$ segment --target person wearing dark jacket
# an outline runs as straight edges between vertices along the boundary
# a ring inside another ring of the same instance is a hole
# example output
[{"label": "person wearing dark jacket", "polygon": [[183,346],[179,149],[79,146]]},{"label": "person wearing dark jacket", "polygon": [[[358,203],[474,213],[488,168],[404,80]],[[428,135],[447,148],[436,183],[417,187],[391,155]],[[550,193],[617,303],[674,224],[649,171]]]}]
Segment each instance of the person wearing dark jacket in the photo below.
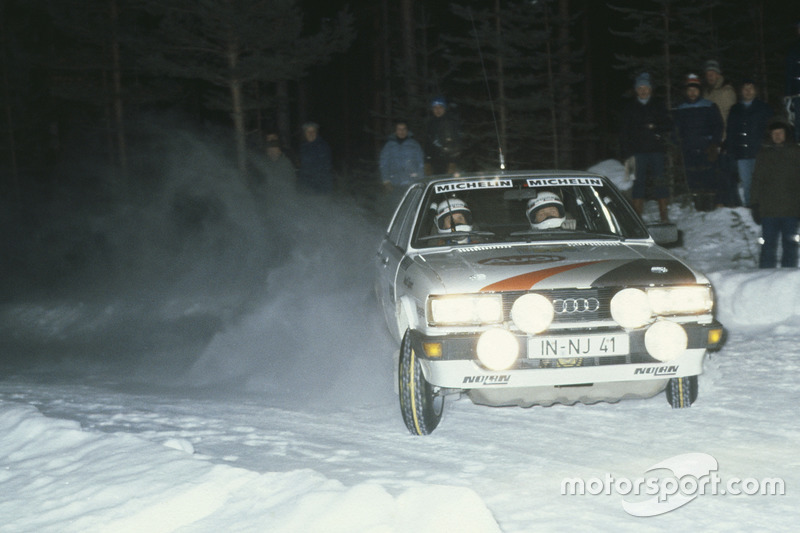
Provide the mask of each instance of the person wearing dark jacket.
[{"label": "person wearing dark jacket", "polygon": [[720,204],[725,191],[719,191],[717,164],[724,128],[723,121],[719,108],[712,102],[700,96],[701,86],[699,78],[696,74],[689,74],[685,84],[685,101],[674,110],[675,133],[681,149],[688,188],[694,199],[696,208],[700,210],[712,210],[715,204]]},{"label": "person wearing dark jacket", "polygon": [[772,110],[769,105],[757,97],[758,92],[754,81],[750,79],[745,79],[740,90],[741,99],[731,108],[728,119],[726,137],[724,145],[728,155],[736,164],[742,201],[745,206],[750,206],[750,192],[756,157],[764,140],[768,123],[772,115]]},{"label": "person wearing dark jacket", "polygon": [[327,193],[332,192],[334,188],[331,149],[327,142],[318,134],[320,126],[313,122],[305,122],[302,128],[305,141],[300,145],[299,156],[300,164],[297,175],[300,188],[305,191]]},{"label": "person wearing dark jacket", "polygon": [[785,60],[785,102],[787,111],[792,121],[794,128],[795,141],[800,142],[800,126],[798,118],[800,114],[800,19],[795,23],[796,33],[796,39],[790,46],[787,52]]},{"label": "person wearing dark jacket", "polygon": [[633,206],[638,214],[642,215],[646,194],[647,181],[652,180],[652,196],[657,200],[661,222],[668,222],[669,189],[667,180],[666,171],[664,139],[668,137],[672,126],[666,107],[660,100],[654,98],[649,74],[643,72],[635,81],[636,98],[628,103],[623,110],[620,142],[623,161],[633,156],[635,168],[635,179],[632,190]]},{"label": "person wearing dark jacket", "polygon": [[771,122],[769,126],[769,139],[757,155],[753,178],[751,198],[751,211],[754,221],[762,225],[762,236],[763,242],[760,253],[759,268],[775,268],[777,264],[777,250],[779,240],[782,248],[781,267],[788,268],[796,268],[798,264],[798,244],[795,239],[800,218],[800,146],[790,140],[792,136],[792,128],[785,119],[780,118]]},{"label": "person wearing dark jacket", "polygon": [[425,150],[426,166],[430,167],[430,173],[435,174],[455,173],[457,169],[457,160],[460,156],[461,148],[461,138],[459,125],[452,113],[448,112],[446,100],[442,97],[435,97],[431,103],[431,110],[432,114],[427,121],[426,128]]}]

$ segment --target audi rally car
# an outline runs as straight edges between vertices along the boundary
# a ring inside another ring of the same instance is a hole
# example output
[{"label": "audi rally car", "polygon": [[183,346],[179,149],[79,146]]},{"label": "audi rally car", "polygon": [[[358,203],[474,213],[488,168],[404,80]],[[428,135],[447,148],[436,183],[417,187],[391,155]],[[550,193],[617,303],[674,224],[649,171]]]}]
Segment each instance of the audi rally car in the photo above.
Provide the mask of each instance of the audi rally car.
[{"label": "audi rally car", "polygon": [[411,434],[429,434],[440,423],[446,395],[465,393],[475,403],[493,406],[570,404],[650,397],[664,391],[672,407],[689,407],[696,397],[705,354],[722,343],[723,327],[714,317],[714,296],[710,280],[658,245],[624,197],[606,177],[584,172],[503,173],[431,178],[411,185],[395,212],[376,257],[376,293],[389,328],[400,345],[397,377],[402,417]]}]

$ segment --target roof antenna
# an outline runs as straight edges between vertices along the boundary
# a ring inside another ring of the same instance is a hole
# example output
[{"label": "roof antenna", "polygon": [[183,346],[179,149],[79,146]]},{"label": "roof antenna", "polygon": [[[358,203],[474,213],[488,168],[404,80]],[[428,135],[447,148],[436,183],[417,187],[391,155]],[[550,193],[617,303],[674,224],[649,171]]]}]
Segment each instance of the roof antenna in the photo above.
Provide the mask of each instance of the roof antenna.
[{"label": "roof antenna", "polygon": [[491,112],[496,134],[498,149],[500,170],[505,170],[505,162],[501,144],[499,130],[495,113],[493,99],[490,88],[486,69],[477,30],[473,16],[471,7],[468,8],[472,26],[476,41],[479,56],[483,73],[483,76],[489,100]]}]

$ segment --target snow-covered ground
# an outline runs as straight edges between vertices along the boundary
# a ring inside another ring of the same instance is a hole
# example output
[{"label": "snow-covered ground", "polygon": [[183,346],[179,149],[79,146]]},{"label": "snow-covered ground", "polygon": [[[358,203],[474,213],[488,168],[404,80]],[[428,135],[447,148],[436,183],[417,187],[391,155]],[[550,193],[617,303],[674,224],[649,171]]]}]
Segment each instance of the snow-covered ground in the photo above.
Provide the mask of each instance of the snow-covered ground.
[{"label": "snow-covered ground", "polygon": [[[327,532],[654,531],[797,531],[800,479],[798,408],[800,270],[756,270],[758,228],[743,208],[700,213],[676,203],[669,211],[683,233],[683,245],[673,251],[710,274],[718,299],[718,317],[729,330],[726,346],[708,357],[697,403],[687,410],[671,410],[664,397],[608,404],[520,408],[486,408],[461,400],[449,402],[442,424],[431,437],[411,437],[404,428],[393,391],[390,341],[372,298],[370,263],[383,225],[365,208],[346,200],[326,201],[275,190],[266,210],[229,185],[220,192],[210,179],[191,198],[191,217],[173,218],[187,202],[102,214],[95,222],[106,243],[103,273],[90,270],[98,257],[52,292],[18,294],[0,306],[0,532],[13,532],[323,531]],[[633,494],[630,485],[643,480],[658,482],[659,493]],[[695,485],[712,475],[722,483],[700,495]],[[605,162],[596,169],[622,179],[619,163]],[[578,479],[585,483],[583,495],[563,489]],[[658,510],[649,517],[636,515],[637,504]],[[698,470],[701,462],[712,462],[706,478]],[[178,186],[163,197],[184,198]],[[653,203],[644,218],[658,217]],[[177,162],[190,167],[204,161]]]}]

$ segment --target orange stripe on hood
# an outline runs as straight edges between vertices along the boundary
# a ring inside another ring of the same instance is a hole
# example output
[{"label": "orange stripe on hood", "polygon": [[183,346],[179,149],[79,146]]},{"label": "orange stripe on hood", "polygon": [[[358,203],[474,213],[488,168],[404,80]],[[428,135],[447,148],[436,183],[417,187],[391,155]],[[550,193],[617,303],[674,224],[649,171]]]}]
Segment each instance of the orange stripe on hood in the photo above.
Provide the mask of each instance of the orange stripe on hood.
[{"label": "orange stripe on hood", "polygon": [[586,262],[559,266],[527,273],[496,282],[480,289],[481,292],[505,291],[510,291],[527,290],[531,288],[537,283],[547,278],[557,274],[581,267],[598,263],[603,261]]}]

